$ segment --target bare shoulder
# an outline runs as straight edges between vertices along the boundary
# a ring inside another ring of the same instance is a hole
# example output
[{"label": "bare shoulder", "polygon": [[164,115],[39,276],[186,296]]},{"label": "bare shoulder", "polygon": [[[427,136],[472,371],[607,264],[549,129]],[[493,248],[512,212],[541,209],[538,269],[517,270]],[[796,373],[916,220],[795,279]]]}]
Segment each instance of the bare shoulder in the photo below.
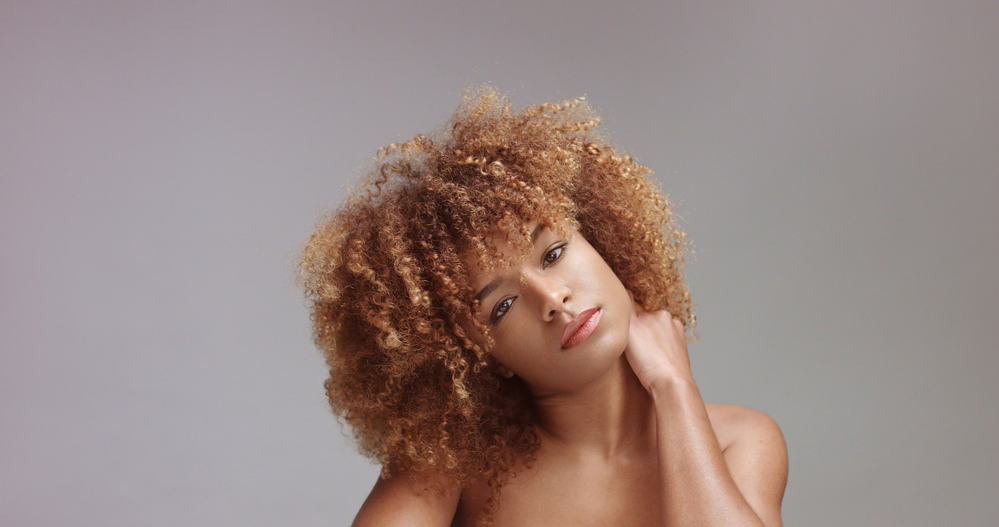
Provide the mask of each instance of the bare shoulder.
[{"label": "bare shoulder", "polygon": [[759,438],[760,435],[769,436],[774,440],[779,435],[781,444],[784,443],[783,436],[777,423],[771,416],[759,410],[743,406],[730,404],[705,403],[706,410],[719,442],[720,447],[725,450],[737,441],[743,440],[749,436]]},{"label": "bare shoulder", "polygon": [[395,526],[450,526],[456,510],[461,492],[459,488],[451,484],[441,476],[427,473],[401,473],[385,478],[379,477],[354,520],[352,527]]},{"label": "bare shoulder", "polygon": [[731,476],[746,500],[767,526],[781,526],[780,510],[788,474],[788,460],[786,444],[782,431],[774,419],[764,412],[750,408],[736,405],[705,403],[706,408]]}]

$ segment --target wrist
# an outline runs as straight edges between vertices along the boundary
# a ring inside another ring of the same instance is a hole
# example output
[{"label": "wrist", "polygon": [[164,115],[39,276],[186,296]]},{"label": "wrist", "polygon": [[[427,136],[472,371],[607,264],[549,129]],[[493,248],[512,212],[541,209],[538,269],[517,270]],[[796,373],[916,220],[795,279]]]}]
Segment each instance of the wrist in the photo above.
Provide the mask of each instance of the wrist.
[{"label": "wrist", "polygon": [[697,394],[698,390],[693,378],[685,377],[665,377],[651,382],[647,389],[654,402],[669,399],[673,399],[687,395],[692,393]]}]

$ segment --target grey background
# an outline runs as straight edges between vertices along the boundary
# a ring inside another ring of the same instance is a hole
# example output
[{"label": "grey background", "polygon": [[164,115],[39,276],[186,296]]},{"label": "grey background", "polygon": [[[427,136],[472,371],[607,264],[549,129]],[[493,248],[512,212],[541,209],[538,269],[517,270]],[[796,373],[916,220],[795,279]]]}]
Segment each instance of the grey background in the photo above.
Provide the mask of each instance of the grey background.
[{"label": "grey background", "polygon": [[304,302],[293,281],[293,261],[320,214],[340,202],[344,187],[379,146],[430,130],[453,111],[462,87],[489,81],[518,106],[586,94],[618,144],[657,172],[696,248],[687,268],[703,337],[689,350],[704,399],[756,407],[775,417],[788,439],[790,476],[783,509],[787,525],[995,525],[999,484],[996,344],[999,247],[999,5],[995,2],[883,2],[485,3],[41,2],[0,2],[0,339],[0,525],[347,525],[370,488],[378,468],[358,456],[325,405],[323,361],[311,344]]}]

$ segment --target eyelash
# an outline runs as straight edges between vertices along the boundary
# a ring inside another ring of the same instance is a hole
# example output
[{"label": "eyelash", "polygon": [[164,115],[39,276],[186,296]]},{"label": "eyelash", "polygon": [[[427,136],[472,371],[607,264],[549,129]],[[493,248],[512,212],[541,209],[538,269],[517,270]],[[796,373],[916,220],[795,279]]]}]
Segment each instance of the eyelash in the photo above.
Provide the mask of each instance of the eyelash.
[{"label": "eyelash", "polygon": [[[558,262],[562,257],[568,243],[563,243],[547,251],[542,260],[543,268],[546,268]],[[500,301],[496,306],[493,311],[491,318],[494,324],[507,313],[512,305],[512,301],[517,297],[509,297]],[[549,255],[557,252],[557,256],[553,259],[549,260]],[[499,314],[500,310],[506,304],[507,306],[501,315]]]}]

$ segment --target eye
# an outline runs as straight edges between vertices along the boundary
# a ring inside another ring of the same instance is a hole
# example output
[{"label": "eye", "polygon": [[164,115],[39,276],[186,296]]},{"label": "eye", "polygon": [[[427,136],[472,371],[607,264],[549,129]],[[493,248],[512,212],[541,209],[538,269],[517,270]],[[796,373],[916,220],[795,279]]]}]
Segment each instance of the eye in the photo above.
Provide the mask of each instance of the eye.
[{"label": "eye", "polygon": [[544,257],[544,266],[546,267],[556,262],[561,258],[567,244],[564,243],[560,245],[553,248],[546,253]]},{"label": "eye", "polygon": [[[516,297],[509,297],[500,301],[495,307],[491,316],[491,322],[496,323],[510,310]],[[543,259],[543,267],[547,267],[559,261],[562,257],[568,243],[563,243],[547,251]]]},{"label": "eye", "polygon": [[509,297],[499,302],[494,309],[492,316],[492,321],[495,322],[497,321],[508,312],[510,308],[515,297]]}]

